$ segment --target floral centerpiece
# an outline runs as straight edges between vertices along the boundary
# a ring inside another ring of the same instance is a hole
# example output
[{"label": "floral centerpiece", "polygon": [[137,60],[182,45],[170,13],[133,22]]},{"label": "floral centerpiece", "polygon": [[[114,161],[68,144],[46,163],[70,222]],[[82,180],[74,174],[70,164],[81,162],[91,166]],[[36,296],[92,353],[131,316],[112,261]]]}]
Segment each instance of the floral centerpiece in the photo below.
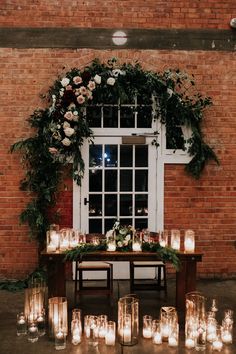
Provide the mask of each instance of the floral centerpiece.
[{"label": "floral centerpiece", "polygon": [[113,228],[106,233],[106,242],[109,249],[109,243],[114,244],[116,248],[120,249],[122,248],[123,250],[128,249],[131,243],[133,235],[135,234],[135,230],[133,226],[130,225],[126,226],[121,225],[119,221],[116,221],[113,226]]}]

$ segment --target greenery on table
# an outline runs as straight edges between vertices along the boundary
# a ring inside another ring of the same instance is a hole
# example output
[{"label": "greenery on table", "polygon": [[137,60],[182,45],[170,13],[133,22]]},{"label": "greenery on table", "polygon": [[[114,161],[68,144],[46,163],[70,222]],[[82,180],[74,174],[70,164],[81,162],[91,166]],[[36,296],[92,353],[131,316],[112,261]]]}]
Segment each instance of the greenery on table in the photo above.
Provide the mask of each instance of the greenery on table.
[{"label": "greenery on table", "polygon": [[[174,249],[167,247],[161,247],[159,243],[155,242],[150,243],[148,242],[142,242],[142,251],[157,253],[157,255],[163,261],[172,263],[175,269],[178,270],[180,269],[180,261],[177,253]],[[91,243],[86,243],[82,244],[74,249],[65,251],[65,261],[69,261],[82,260],[84,255],[88,253],[96,252],[101,251],[107,251],[107,245],[106,240],[102,240],[97,246]],[[129,242],[126,246],[117,248],[117,251],[122,252],[126,252],[131,251],[135,253],[132,249],[132,242]]]},{"label": "greenery on table", "polygon": [[[116,103],[120,99],[121,104],[132,102],[136,96],[142,112],[143,119],[148,119],[148,113],[150,102],[150,97],[153,97],[155,109],[152,118],[166,125],[167,140],[172,149],[176,149],[183,138],[181,127],[191,128],[192,134],[188,141],[188,152],[192,159],[186,166],[186,171],[196,178],[200,177],[202,171],[209,160],[218,161],[214,152],[204,140],[201,125],[205,108],[211,105],[211,99],[194,92],[194,79],[179,70],[168,70],[163,73],[158,73],[144,70],[139,63],[134,64],[126,63],[119,65],[116,59],[111,59],[105,64],[96,59],[91,64],[83,69],[73,68],[62,77],[58,78],[50,89],[46,98],[48,102],[48,108],[35,110],[28,120],[30,125],[33,129],[31,136],[12,145],[11,151],[22,151],[22,162],[26,169],[26,176],[21,182],[21,189],[32,193],[32,199],[20,216],[20,221],[29,225],[31,236],[43,242],[45,238],[46,231],[54,220],[55,215],[49,217],[49,209],[55,205],[58,186],[62,179],[65,166],[72,165],[72,177],[80,185],[84,172],[84,163],[81,153],[81,147],[86,139],[92,140],[93,134],[86,116],[86,107],[97,104]],[[156,139],[152,143],[158,145]],[[157,135],[160,132],[153,132]]]}]

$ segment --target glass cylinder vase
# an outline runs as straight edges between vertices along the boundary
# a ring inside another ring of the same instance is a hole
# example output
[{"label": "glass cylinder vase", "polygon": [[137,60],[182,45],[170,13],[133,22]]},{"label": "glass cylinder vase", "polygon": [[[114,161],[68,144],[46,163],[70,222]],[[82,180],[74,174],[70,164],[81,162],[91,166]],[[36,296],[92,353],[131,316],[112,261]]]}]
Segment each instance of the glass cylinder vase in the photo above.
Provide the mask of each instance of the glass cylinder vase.
[{"label": "glass cylinder vase", "polygon": [[180,249],[180,230],[173,229],[172,231],[171,229],[171,246],[174,250],[179,251]]},{"label": "glass cylinder vase", "polygon": [[54,297],[49,299],[48,314],[49,335],[51,338],[55,338],[55,333],[57,332],[61,332],[67,335],[68,331],[67,307],[67,299],[64,297]]},{"label": "glass cylinder vase", "polygon": [[195,234],[193,230],[187,230],[185,231],[184,242],[184,250],[186,253],[190,253],[195,251]]},{"label": "glass cylinder vase", "polygon": [[178,317],[177,312],[175,307],[161,307],[160,314],[161,328],[162,336],[162,340],[164,341],[168,341],[173,323],[178,323]]},{"label": "glass cylinder vase", "polygon": [[122,345],[126,345],[130,346],[134,345],[138,343],[139,325],[139,301],[136,297],[130,296],[126,296],[119,299],[118,304],[118,330],[119,340]]}]

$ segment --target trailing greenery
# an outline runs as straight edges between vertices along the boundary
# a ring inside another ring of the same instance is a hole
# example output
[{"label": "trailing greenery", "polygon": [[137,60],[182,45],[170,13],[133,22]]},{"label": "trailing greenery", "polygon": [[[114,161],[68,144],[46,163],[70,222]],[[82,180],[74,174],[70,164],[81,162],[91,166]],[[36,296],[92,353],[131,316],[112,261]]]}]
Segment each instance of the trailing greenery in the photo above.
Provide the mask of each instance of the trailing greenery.
[{"label": "trailing greenery", "polygon": [[[142,250],[145,251],[157,253],[161,260],[172,263],[177,272],[180,268],[180,261],[177,253],[174,249],[167,247],[161,247],[158,242],[151,242],[153,243],[146,242],[142,242]],[[85,254],[100,251],[106,251],[107,247],[106,240],[101,240],[100,244],[95,245],[91,243],[82,244],[74,249],[65,251],[65,261],[69,261],[82,260]],[[125,252],[132,251],[132,242],[129,242],[126,246],[118,247],[116,251]]]},{"label": "trailing greenery", "polygon": [[0,281],[0,290],[6,290],[12,292],[16,292],[24,289],[27,288],[32,279],[41,279],[45,281],[46,283],[47,279],[47,273],[45,269],[41,267],[40,267],[38,268],[37,268],[26,278],[22,280],[8,280],[8,279]]},{"label": "trailing greenery", "polygon": [[[105,64],[96,59],[91,64],[83,69],[74,68],[56,81],[49,91],[47,97],[50,107],[35,110],[29,119],[29,123],[33,130],[32,136],[17,142],[11,147],[11,151],[22,151],[22,161],[26,169],[26,176],[21,182],[21,189],[32,193],[32,200],[20,216],[20,221],[29,224],[32,237],[36,237],[41,243],[45,238],[45,234],[49,224],[55,222],[49,215],[48,210],[55,205],[58,186],[62,179],[64,166],[72,165],[72,178],[80,185],[84,170],[84,163],[81,153],[81,147],[85,139],[92,141],[93,135],[85,109],[93,105],[109,103],[132,103],[136,96],[143,119],[150,119],[150,98],[153,98],[155,109],[151,118],[165,124],[167,129],[167,141],[170,148],[175,149],[182,143],[184,149],[184,139],[181,127],[187,127],[191,129],[193,135],[187,140],[188,152],[193,158],[186,167],[186,171],[196,178],[199,177],[208,160],[218,161],[214,152],[204,141],[201,125],[204,109],[211,104],[211,99],[198,94],[191,94],[194,84],[194,80],[178,70],[168,70],[163,73],[158,73],[144,70],[139,63],[118,65],[117,60],[112,58]],[[154,144],[158,145],[155,139]]]}]

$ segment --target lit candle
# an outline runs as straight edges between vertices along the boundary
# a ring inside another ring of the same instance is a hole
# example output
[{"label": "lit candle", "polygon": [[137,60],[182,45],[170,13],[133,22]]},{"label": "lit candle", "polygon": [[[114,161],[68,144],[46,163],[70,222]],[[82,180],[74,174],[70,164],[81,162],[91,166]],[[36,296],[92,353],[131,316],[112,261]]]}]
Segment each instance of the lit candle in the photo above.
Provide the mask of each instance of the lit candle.
[{"label": "lit candle", "polygon": [[122,335],[124,343],[128,343],[131,342],[131,328],[127,326],[123,329],[123,335]]},{"label": "lit candle", "polygon": [[143,328],[143,337],[146,338],[151,338],[152,337],[152,333],[151,328]]},{"label": "lit candle", "polygon": [[48,253],[53,252],[57,251],[56,250],[56,248],[55,244],[51,243],[47,245],[47,251]]},{"label": "lit candle", "polygon": [[189,349],[196,347],[195,346],[195,341],[191,338],[187,338],[185,341],[185,347]]},{"label": "lit candle", "polygon": [[69,241],[65,239],[64,239],[60,245],[60,250],[65,250],[69,248]]},{"label": "lit candle", "polygon": [[154,334],[153,337],[153,343],[156,344],[161,344],[162,342],[162,338],[161,333],[158,333],[158,332]]},{"label": "lit candle", "polygon": [[18,321],[18,324],[22,325],[26,323],[26,322],[24,318],[20,318]]},{"label": "lit candle", "polygon": [[104,327],[100,327],[99,330],[99,338],[105,338],[106,332],[106,328]]},{"label": "lit candle", "polygon": [[132,250],[135,251],[141,251],[141,244],[137,242],[134,242],[132,246]]},{"label": "lit candle", "polygon": [[170,346],[174,347],[178,345],[178,343],[177,339],[173,337],[169,337],[168,340],[169,347]]},{"label": "lit candle", "polygon": [[189,239],[186,239],[184,243],[185,251],[188,252],[194,252],[195,246],[193,240]]},{"label": "lit candle", "polygon": [[161,331],[162,335],[162,337],[167,338],[169,337],[169,334],[170,330],[169,325],[162,325]]},{"label": "lit candle", "polygon": [[160,246],[162,247],[166,247],[166,241],[162,239],[162,240],[159,241]]},{"label": "lit candle", "polygon": [[59,240],[60,236],[57,232],[52,230],[51,232],[50,230],[50,243],[51,243],[57,248],[59,245]]},{"label": "lit candle", "polygon": [[222,340],[221,342],[218,338],[216,341],[215,339],[212,343],[212,349],[214,350],[221,351],[221,350],[223,346]]},{"label": "lit candle", "polygon": [[173,249],[178,250],[180,249],[180,242],[176,240],[174,240],[171,245]]},{"label": "lit candle", "polygon": [[73,248],[77,247],[78,245],[78,241],[74,240],[70,241],[70,247]]},{"label": "lit candle", "polygon": [[81,341],[81,334],[79,329],[75,329],[72,334],[72,344],[75,345],[79,344]]},{"label": "lit candle", "polygon": [[113,243],[108,243],[107,247],[107,251],[116,251],[116,245]]},{"label": "lit candle", "polygon": [[115,333],[109,332],[107,334],[106,332],[105,339],[105,344],[108,345],[113,345],[114,347],[115,343]]},{"label": "lit candle", "polygon": [[226,332],[226,331],[222,333],[222,339],[223,343],[228,344],[232,343],[232,334],[228,332]]}]

